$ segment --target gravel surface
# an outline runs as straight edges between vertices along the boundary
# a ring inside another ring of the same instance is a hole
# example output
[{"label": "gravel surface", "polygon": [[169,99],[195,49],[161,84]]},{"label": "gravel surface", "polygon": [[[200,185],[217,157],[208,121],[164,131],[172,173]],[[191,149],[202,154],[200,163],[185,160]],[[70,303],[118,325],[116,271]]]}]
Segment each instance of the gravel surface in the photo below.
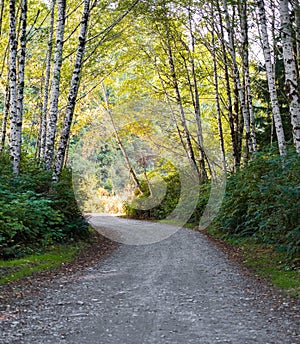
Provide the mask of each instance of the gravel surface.
[{"label": "gravel surface", "polygon": [[[259,343],[265,344],[272,343],[300,343],[299,331],[300,326],[299,303],[291,304],[288,299],[279,299],[268,293],[268,289],[242,273],[238,265],[228,260],[224,253],[199,232],[185,229],[181,229],[169,238],[155,244],[133,246],[121,245],[106,258],[91,266],[68,276],[61,276],[51,283],[48,288],[22,298],[3,313],[0,322],[0,343],[45,344],[49,343],[92,344],[155,344],[159,343],[171,344],[238,343],[242,344]],[[142,226],[143,222],[130,220],[132,224]],[[123,220],[127,225],[129,220]]]}]

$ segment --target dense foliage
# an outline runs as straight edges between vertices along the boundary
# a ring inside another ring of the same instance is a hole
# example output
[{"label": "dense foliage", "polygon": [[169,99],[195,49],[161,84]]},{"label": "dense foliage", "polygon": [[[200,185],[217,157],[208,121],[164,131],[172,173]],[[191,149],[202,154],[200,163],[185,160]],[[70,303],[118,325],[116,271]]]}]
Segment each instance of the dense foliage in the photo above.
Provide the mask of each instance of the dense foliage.
[{"label": "dense foliage", "polygon": [[47,172],[29,159],[22,161],[22,174],[16,177],[12,175],[7,156],[2,155],[0,163],[1,167],[0,194],[0,258],[6,258],[17,257],[44,249],[46,247],[59,242],[67,242],[88,236],[88,228],[83,219],[78,209],[72,190],[70,172],[65,170],[61,182],[55,185],[50,185],[51,178]]},{"label": "dense foliage", "polygon": [[253,161],[246,168],[242,168],[238,173],[231,176],[228,180],[226,194],[220,211],[215,222],[219,226],[226,236],[251,236],[255,238],[260,242],[274,245],[278,249],[285,251],[290,256],[299,256],[300,252],[300,220],[299,216],[300,202],[300,173],[299,156],[290,152],[284,161],[276,154],[270,152],[268,153],[259,153]]}]

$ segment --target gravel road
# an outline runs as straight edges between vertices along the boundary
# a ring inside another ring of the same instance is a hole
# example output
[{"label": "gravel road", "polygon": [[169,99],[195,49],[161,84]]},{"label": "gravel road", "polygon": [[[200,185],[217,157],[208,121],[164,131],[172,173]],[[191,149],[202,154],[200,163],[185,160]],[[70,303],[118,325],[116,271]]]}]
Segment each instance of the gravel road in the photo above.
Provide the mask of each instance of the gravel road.
[{"label": "gravel road", "polygon": [[[0,322],[0,343],[45,344],[49,343],[92,344],[178,344],[234,343],[244,344],[257,343],[267,344],[300,343],[299,329],[300,321],[298,306],[291,306],[286,299],[279,305],[262,287],[257,285],[252,278],[245,276],[234,262],[229,261],[224,253],[200,233],[192,230],[180,229],[167,239],[151,245],[121,245],[109,256],[95,265],[77,273],[70,277],[60,277],[47,289],[35,295],[27,296],[18,302],[18,314]],[[143,226],[143,222],[130,220],[133,227]],[[122,220],[124,224],[128,226],[129,220]]]}]

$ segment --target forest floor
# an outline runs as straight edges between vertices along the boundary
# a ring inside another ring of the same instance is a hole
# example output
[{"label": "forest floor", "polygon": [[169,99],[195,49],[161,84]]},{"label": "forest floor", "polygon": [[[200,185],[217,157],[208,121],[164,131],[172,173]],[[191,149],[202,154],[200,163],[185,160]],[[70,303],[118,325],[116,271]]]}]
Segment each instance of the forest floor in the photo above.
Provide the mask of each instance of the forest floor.
[{"label": "forest floor", "polygon": [[[186,229],[175,229],[170,237],[149,245],[137,245],[115,244],[107,239],[98,240],[78,260],[50,273],[41,273],[20,281],[1,286],[0,331],[0,342],[9,344],[20,343],[121,344],[174,344],[238,343],[242,344],[259,343],[265,344],[272,343],[300,344],[300,302],[290,297],[282,295],[252,274],[239,263],[238,255],[226,247],[216,243],[197,231]],[[118,223],[123,228],[141,230],[150,225],[141,221],[122,219]],[[115,232],[116,224],[113,218],[104,220],[107,232],[111,226]],[[158,233],[163,224],[151,224]]]}]

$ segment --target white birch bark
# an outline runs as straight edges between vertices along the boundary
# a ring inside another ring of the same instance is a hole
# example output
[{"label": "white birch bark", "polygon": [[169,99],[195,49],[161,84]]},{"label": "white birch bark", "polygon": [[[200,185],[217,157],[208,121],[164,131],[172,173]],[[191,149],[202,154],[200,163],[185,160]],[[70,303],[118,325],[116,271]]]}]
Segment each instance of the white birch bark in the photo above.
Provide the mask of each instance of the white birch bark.
[{"label": "white birch bark", "polygon": [[55,6],[56,0],[51,0],[51,11],[50,26],[50,30],[48,40],[48,49],[46,59],[46,66],[45,79],[44,92],[42,110],[41,116],[40,141],[40,157],[42,161],[45,161],[46,140],[47,130],[48,109],[49,97],[50,76],[51,72],[51,63],[53,47],[54,22],[54,18]]},{"label": "white birch bark", "polygon": [[298,69],[299,71],[300,65],[300,5],[299,0],[291,0],[294,12],[295,18],[295,29],[296,45],[297,59]]},{"label": "white birch bark", "polygon": [[274,67],[273,66],[269,41],[267,27],[267,22],[264,4],[264,0],[258,0],[257,2],[259,18],[259,25],[265,63],[266,72],[268,83],[268,87],[272,108],[273,118],[275,126],[278,144],[279,152],[281,156],[286,156],[286,147],[285,136],[283,128],[278,99],[277,91],[276,87]]},{"label": "white birch bark", "polygon": [[49,118],[48,121],[46,143],[45,164],[46,170],[51,170],[52,166],[54,151],[55,142],[57,127],[58,109],[58,105],[60,89],[60,82],[62,62],[63,47],[64,41],[65,18],[66,4],[66,0],[57,0],[58,16],[57,22],[55,51],[54,58],[53,74],[52,78],[50,100]]},{"label": "white birch bark", "polygon": [[285,71],[285,75],[286,91],[289,102],[289,107],[291,118],[293,137],[294,144],[297,152],[300,154],[300,109],[299,88],[297,76],[297,70],[295,58],[293,52],[293,40],[292,36],[291,23],[289,11],[289,0],[280,0],[280,16],[282,35],[282,41],[283,55]]},{"label": "white birch bark", "polygon": [[70,135],[71,128],[76,102],[80,81],[80,74],[81,72],[83,59],[85,51],[88,26],[90,10],[90,0],[85,0],[79,36],[79,41],[77,50],[77,54],[69,91],[67,107],[58,149],[55,164],[53,176],[53,181],[58,182],[60,177],[64,162],[65,155]]},{"label": "white birch bark", "polygon": [[13,173],[17,175],[19,174],[20,164],[20,157],[17,147],[17,131],[18,122],[17,113],[17,72],[16,68],[17,64],[17,48],[16,27],[15,0],[10,0],[10,6],[9,10],[10,14],[10,19],[9,42],[10,50],[9,67],[10,89],[10,156],[12,164]]},{"label": "white birch bark", "polygon": [[16,148],[15,146],[16,155],[20,158],[21,154],[22,134],[23,111],[24,105],[24,85],[25,73],[26,51],[26,43],[27,13],[27,0],[22,0],[21,7],[21,15],[20,20],[21,24],[20,45],[20,50],[18,66],[18,72],[17,95],[17,105],[16,118],[17,122],[16,131]]}]

